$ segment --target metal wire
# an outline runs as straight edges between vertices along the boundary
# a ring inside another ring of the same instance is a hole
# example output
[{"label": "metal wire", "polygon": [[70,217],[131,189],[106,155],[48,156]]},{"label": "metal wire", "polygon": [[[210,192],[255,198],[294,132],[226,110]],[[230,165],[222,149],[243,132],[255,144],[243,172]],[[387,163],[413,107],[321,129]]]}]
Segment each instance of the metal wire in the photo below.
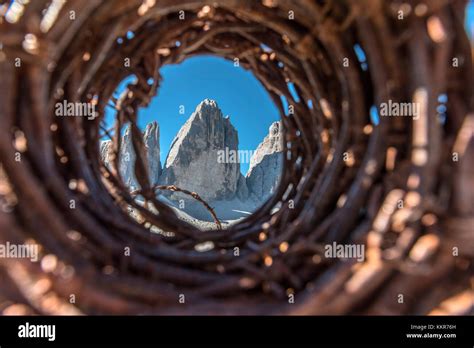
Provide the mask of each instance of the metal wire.
[{"label": "metal wire", "polygon": [[[48,22],[43,11],[51,1],[37,0],[24,6],[23,13],[9,15],[4,4],[0,15],[0,146],[1,242],[39,244],[40,262],[0,257],[0,309],[3,313],[88,314],[401,314],[454,313],[446,303],[459,303],[460,313],[468,313],[474,247],[473,222],[474,169],[472,56],[462,23],[465,1],[401,1],[220,0],[126,1],[68,0]],[[273,197],[249,217],[229,229],[202,231],[178,219],[170,207],[157,200],[148,177],[145,150],[137,119],[137,109],[146,107],[161,85],[160,68],[203,53],[224,57],[253,73],[265,87],[281,112],[284,131],[284,168],[280,185]],[[135,156],[134,171],[147,205],[138,205],[120,177],[118,167],[121,129],[130,123]],[[111,102],[118,112],[114,129],[106,131],[113,140],[111,152],[114,165],[108,169],[100,160],[99,141],[105,135],[103,123],[105,109]],[[62,101],[92,103],[98,112],[97,118],[55,116],[55,104]],[[388,102],[420,105],[419,118],[374,116],[374,109]],[[365,245],[364,260],[328,258],[324,247],[333,243]],[[119,83],[132,73],[138,78],[119,98],[113,94]],[[446,123],[439,122],[438,96],[447,95]],[[293,83],[299,100],[289,91],[288,82]],[[150,231],[154,226],[170,233],[157,234]],[[130,207],[140,214],[138,219],[129,216]],[[134,39],[127,39],[126,32],[133,31]]]}]

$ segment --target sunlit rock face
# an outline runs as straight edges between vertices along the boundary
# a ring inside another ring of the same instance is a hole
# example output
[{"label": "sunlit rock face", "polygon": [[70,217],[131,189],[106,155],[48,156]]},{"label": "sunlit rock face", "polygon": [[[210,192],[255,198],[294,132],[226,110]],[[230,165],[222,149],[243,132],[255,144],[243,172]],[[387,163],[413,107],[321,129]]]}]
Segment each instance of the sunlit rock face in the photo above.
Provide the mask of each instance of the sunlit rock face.
[{"label": "sunlit rock face", "polygon": [[[219,151],[238,151],[238,135],[236,130],[230,122],[229,117],[224,117],[216,102],[212,100],[206,99],[199,104],[194,112],[182,127],[172,144],[164,166],[162,175],[159,182],[164,185],[174,185],[197,193],[204,199],[209,201],[230,199],[234,198],[239,188],[242,192],[240,196],[245,196],[242,178],[239,187],[240,165],[237,161],[223,161],[219,155]],[[188,198],[178,193],[172,193],[171,198]]]},{"label": "sunlit rock face", "polygon": [[283,139],[281,122],[274,122],[269,129],[269,133],[259,145],[256,150],[251,159],[249,169],[246,176],[246,181],[250,197],[254,200],[265,201],[269,196],[275,192],[281,175],[283,159],[282,155],[283,147]]},{"label": "sunlit rock face", "polygon": [[126,129],[122,139],[119,155],[120,156],[119,167],[120,174],[125,184],[129,187],[135,189],[138,185],[134,173],[134,165],[136,156],[134,151],[132,141],[131,126],[128,126]]}]

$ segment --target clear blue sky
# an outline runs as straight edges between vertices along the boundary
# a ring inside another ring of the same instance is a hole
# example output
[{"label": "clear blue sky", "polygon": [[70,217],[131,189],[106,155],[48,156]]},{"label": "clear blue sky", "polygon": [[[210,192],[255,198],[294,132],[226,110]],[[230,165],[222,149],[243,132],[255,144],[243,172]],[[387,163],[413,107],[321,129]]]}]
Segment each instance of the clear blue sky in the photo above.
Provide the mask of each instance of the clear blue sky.
[{"label": "clear blue sky", "polygon": [[471,46],[474,38],[474,0],[470,0],[468,3],[466,11],[465,26],[469,36],[470,36],[471,42]]},{"label": "clear blue sky", "polygon": [[[152,101],[148,107],[139,111],[139,128],[144,129],[148,123],[155,120],[159,123],[160,131],[161,158],[163,165],[172,141],[179,130],[200,102],[206,98],[215,99],[222,111],[224,116],[229,114],[231,122],[238,131],[239,139],[239,150],[255,150],[258,145],[268,133],[268,129],[271,123],[280,119],[279,112],[264,88],[252,73],[240,67],[234,67],[233,62],[218,57],[208,56],[200,56],[187,59],[183,63],[175,65],[168,65],[160,69],[163,79],[157,95]],[[106,115],[107,125],[111,126],[115,115],[111,108],[107,108]],[[129,77],[117,88],[117,93],[121,92],[133,77]],[[244,175],[248,169],[249,163],[241,163],[241,171]],[[185,106],[185,115],[179,113],[180,104]]]}]

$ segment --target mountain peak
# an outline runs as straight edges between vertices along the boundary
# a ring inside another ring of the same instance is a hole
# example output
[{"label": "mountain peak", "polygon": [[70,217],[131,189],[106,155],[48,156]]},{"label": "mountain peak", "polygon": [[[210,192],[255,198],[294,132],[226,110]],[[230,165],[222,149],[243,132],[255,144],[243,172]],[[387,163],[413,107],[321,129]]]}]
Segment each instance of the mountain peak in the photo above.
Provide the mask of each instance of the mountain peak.
[{"label": "mountain peak", "polygon": [[206,98],[198,104],[195,110],[195,113],[210,112],[220,111],[218,112],[221,113],[221,111],[216,101],[211,99]]},{"label": "mountain peak", "polygon": [[202,104],[212,106],[212,107],[216,107],[217,108],[218,106],[217,102],[214,100],[209,98],[205,98],[202,102],[201,100],[200,106]]},{"label": "mountain peak", "polygon": [[[216,101],[209,99],[204,99],[196,108],[194,112],[181,128],[173,141],[168,154],[160,183],[165,185],[174,184],[180,187],[184,187],[190,191],[199,192],[202,198],[211,200],[229,198],[235,194],[240,174],[240,163],[220,163],[218,155],[220,151],[230,150],[238,151],[238,136],[237,131],[230,122],[230,118],[224,118],[223,114]],[[176,198],[183,195],[175,194]]]},{"label": "mountain peak", "polygon": [[[264,201],[277,187],[283,162],[283,135],[283,126],[280,120],[269,125],[267,134],[255,151],[250,161],[250,167],[246,176],[241,175],[239,159],[233,160],[230,154],[238,152],[238,133],[232,124],[228,115],[224,115],[215,100],[207,98],[201,101],[174,138],[167,155],[164,167],[162,169],[160,158],[160,125],[155,121],[148,123],[142,133],[148,165],[150,184],[173,185],[198,193],[207,202],[241,200],[255,203]],[[120,156],[119,170],[125,184],[130,187],[138,187],[133,166],[136,157],[131,139],[131,126],[127,124],[123,133],[119,156]],[[109,153],[112,143],[103,141],[100,148],[102,159],[110,167]],[[166,192],[162,194],[174,201],[182,199],[189,200],[187,196],[177,193]],[[192,200],[186,204],[192,212],[194,204]]]},{"label": "mountain peak", "polygon": [[157,122],[158,121],[153,121],[149,123],[148,123],[145,129],[144,134],[145,139],[147,139],[151,137],[153,137],[157,139],[159,138],[159,126]]},{"label": "mountain peak", "polygon": [[249,176],[255,166],[256,167],[263,160],[265,156],[271,155],[275,153],[279,153],[283,151],[283,131],[281,121],[276,121],[270,125],[268,134],[258,146],[251,159],[250,164],[249,170],[246,176]]},{"label": "mountain peak", "polygon": [[156,129],[158,126],[158,124],[156,120],[154,121],[153,121],[147,124],[146,128],[149,129],[147,128]]},{"label": "mountain peak", "polygon": [[269,128],[269,135],[272,136],[277,136],[281,134],[281,121],[276,121],[272,123]]}]

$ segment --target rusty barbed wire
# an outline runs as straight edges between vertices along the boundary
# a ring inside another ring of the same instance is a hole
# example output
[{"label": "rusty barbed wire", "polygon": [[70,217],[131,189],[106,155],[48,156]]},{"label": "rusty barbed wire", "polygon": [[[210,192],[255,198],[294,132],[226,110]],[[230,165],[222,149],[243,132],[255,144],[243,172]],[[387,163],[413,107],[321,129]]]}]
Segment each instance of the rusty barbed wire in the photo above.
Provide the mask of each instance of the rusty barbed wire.
[{"label": "rusty barbed wire", "polygon": [[[380,314],[472,314],[474,154],[474,106],[471,50],[462,22],[466,1],[421,1],[411,2],[366,0],[316,1],[307,0],[211,1],[72,0],[65,3],[34,0],[16,12],[0,4],[0,204],[0,242],[25,243],[39,246],[40,261],[0,257],[0,310],[4,314]],[[137,122],[137,110],[148,105],[161,84],[159,68],[202,53],[225,57],[252,71],[265,88],[281,112],[284,131],[284,167],[278,191],[250,217],[226,229],[202,231],[179,219],[169,206],[157,199],[148,177],[144,143]],[[140,190],[153,209],[139,205],[119,175],[120,134],[126,125],[130,125],[135,158],[134,171]],[[416,122],[409,117],[381,117],[371,121],[370,110],[390,101],[418,103],[421,111]],[[333,243],[359,244],[365,246],[365,261],[324,257],[324,246]],[[55,104],[64,101],[94,104],[99,117],[55,117]],[[104,135],[112,137],[111,168],[100,162],[99,143]],[[105,107],[111,104],[117,111],[115,126],[108,131],[103,125]],[[443,125],[436,110],[439,95],[447,95],[447,118]],[[118,84],[133,73],[137,79],[119,96],[113,95]],[[365,62],[355,54],[355,45],[365,51]],[[130,216],[128,209],[135,209],[143,219],[139,221]],[[288,82],[292,82],[299,100],[289,91]],[[295,109],[290,113],[282,101],[282,97]],[[153,226],[170,234],[151,233]],[[133,40],[125,37],[133,29]]]}]

